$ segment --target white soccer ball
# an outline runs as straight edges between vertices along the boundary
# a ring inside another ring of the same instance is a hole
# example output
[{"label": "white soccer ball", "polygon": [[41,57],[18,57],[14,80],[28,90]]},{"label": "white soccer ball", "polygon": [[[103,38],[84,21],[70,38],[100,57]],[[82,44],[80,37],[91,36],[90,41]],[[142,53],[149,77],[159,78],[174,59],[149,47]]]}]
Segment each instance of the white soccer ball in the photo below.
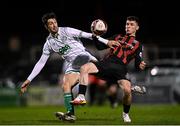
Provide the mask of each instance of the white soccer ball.
[{"label": "white soccer ball", "polygon": [[106,33],[107,32],[107,28],[108,28],[107,24],[104,20],[98,19],[94,20],[91,24],[91,29],[92,33],[94,33],[96,35],[100,36]]}]

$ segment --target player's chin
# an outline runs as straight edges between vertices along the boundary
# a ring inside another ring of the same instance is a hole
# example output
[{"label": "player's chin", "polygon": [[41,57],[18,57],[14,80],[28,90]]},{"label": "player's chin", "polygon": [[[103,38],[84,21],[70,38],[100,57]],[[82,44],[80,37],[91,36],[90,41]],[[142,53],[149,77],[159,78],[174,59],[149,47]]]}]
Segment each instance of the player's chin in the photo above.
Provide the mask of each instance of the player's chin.
[{"label": "player's chin", "polygon": [[58,31],[58,27],[51,29],[52,34],[53,33],[57,33]]},{"label": "player's chin", "polygon": [[131,35],[132,33],[130,31],[126,31],[126,35]]}]

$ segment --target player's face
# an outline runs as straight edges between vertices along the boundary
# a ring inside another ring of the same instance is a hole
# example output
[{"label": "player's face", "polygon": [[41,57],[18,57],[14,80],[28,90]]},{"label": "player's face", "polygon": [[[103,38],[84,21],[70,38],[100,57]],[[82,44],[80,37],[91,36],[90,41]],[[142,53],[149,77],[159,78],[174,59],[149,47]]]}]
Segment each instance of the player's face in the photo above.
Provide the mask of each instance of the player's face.
[{"label": "player's face", "polygon": [[139,28],[139,27],[136,21],[132,21],[128,20],[127,19],[125,28],[126,34],[130,35],[135,36],[136,32]]},{"label": "player's face", "polygon": [[50,33],[55,34],[58,32],[58,27],[57,20],[53,18],[52,19],[48,19],[47,24],[47,28]]}]

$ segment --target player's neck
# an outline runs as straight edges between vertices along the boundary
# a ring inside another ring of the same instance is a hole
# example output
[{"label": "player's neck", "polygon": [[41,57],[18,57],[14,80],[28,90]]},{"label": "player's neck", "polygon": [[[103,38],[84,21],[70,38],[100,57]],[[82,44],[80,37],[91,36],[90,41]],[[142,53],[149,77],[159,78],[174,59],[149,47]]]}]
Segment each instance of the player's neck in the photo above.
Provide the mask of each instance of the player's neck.
[{"label": "player's neck", "polygon": [[137,35],[134,33],[130,34],[125,34],[128,36],[135,37]]},{"label": "player's neck", "polygon": [[51,33],[51,34],[54,38],[58,38],[58,34],[59,36],[58,32],[56,33]]}]

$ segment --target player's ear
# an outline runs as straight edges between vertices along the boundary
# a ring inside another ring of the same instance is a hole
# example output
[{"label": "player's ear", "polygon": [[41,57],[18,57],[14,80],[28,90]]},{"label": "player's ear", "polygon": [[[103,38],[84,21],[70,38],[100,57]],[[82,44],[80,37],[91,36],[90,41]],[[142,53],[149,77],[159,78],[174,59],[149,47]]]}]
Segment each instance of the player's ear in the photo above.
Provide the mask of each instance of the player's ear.
[{"label": "player's ear", "polygon": [[137,30],[139,30],[139,26],[137,24],[136,29]]}]

